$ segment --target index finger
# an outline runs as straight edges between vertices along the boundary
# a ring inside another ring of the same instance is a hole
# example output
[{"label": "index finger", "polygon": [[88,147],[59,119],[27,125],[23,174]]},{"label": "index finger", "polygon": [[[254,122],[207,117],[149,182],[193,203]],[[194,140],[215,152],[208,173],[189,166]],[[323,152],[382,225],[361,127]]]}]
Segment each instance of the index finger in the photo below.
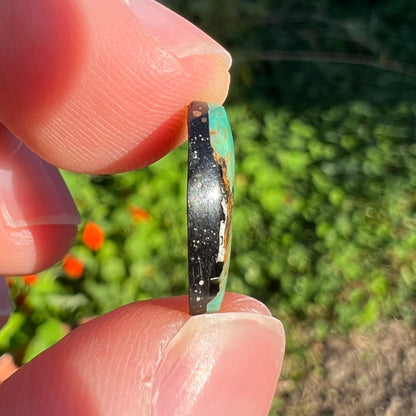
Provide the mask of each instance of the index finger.
[{"label": "index finger", "polygon": [[30,0],[4,0],[0,17],[0,121],[35,152],[49,162],[59,167],[83,172],[106,173],[125,171],[144,166],[158,159],[183,141],[186,106],[194,99],[222,104],[228,91],[230,57],[224,49],[193,25],[152,0],[123,1],[119,0],[40,0],[34,3]]}]

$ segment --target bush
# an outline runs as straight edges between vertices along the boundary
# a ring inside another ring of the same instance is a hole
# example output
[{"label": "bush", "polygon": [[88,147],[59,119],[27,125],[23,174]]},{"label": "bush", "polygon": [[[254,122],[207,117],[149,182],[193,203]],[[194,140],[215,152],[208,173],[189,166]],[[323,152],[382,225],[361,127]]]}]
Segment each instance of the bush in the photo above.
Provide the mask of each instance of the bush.
[{"label": "bush", "polygon": [[280,315],[289,319],[333,322],[341,329],[371,324],[379,315],[412,318],[410,304],[416,292],[414,268],[412,259],[416,241],[413,234],[415,200],[414,196],[415,170],[415,106],[405,104],[389,109],[377,109],[367,104],[357,102],[349,105],[325,110],[311,109],[299,115],[283,110],[268,112],[262,120],[257,121],[239,109],[231,112],[236,138],[237,156],[240,166],[237,182],[233,258],[231,283],[240,278],[245,291],[262,299]]}]

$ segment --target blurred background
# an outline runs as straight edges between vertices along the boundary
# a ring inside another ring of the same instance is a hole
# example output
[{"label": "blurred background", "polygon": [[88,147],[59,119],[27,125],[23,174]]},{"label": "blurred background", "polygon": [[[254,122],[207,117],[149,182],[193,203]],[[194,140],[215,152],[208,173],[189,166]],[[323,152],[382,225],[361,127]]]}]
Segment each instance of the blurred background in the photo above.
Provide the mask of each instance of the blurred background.
[{"label": "blurred background", "polygon": [[[236,163],[235,205],[229,289],[261,299],[284,324],[287,334],[287,353],[282,378],[270,415],[416,415],[416,159],[416,4],[410,0],[233,0],[165,0],[161,2],[190,20],[229,49],[234,59],[231,89],[226,105],[235,137]],[[186,226],[186,144],[153,165],[140,171],[112,176],[88,176],[62,172],[84,219],[76,245],[60,265],[37,275],[7,278],[17,307],[8,324],[0,332],[0,353],[10,352],[18,364],[28,361],[85,319],[132,301],[186,293],[187,259]]]}]

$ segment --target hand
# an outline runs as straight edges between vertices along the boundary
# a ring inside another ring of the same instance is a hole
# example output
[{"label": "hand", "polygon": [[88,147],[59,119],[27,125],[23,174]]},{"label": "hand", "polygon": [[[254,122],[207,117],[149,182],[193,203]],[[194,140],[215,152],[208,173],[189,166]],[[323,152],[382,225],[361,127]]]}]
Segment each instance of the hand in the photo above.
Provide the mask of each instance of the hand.
[{"label": "hand", "polygon": [[[228,91],[230,59],[228,53],[206,35],[181,18],[150,0],[40,0],[3,0],[0,15],[0,124],[0,267],[0,273],[13,275],[34,273],[55,263],[69,250],[75,236],[79,219],[75,206],[55,166],[83,172],[114,173],[142,167],[160,158],[184,140],[186,106],[194,99],[222,104]],[[0,414],[9,415],[159,415],[266,415],[272,399],[280,371],[284,346],[284,334],[280,323],[272,317],[262,304],[250,298],[228,293],[219,314],[189,317],[186,297],[140,302],[125,306],[83,325],[8,378],[0,387]],[[7,312],[6,284],[0,284],[0,312]]]}]

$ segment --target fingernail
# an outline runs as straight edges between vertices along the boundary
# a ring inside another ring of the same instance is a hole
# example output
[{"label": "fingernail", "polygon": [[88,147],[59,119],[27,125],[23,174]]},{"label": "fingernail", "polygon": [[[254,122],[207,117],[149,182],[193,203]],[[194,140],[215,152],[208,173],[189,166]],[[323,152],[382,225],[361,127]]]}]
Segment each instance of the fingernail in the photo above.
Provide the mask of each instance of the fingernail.
[{"label": "fingernail", "polygon": [[15,228],[37,225],[66,224],[71,225],[78,225],[80,221],[79,214],[70,194],[58,170],[37,156],[26,146],[0,125],[0,214],[8,226]]},{"label": "fingernail", "polygon": [[185,19],[159,3],[153,0],[124,0],[142,24],[148,31],[162,46],[166,50],[170,52],[179,58],[192,55],[207,54],[216,54],[223,58],[229,70],[232,61],[230,53],[197,27]]},{"label": "fingernail", "polygon": [[14,373],[17,369],[12,356],[12,355],[7,353],[0,356],[0,384]]},{"label": "fingernail", "polygon": [[2,328],[7,322],[9,317],[12,312],[12,304],[11,300],[8,286],[5,279],[1,276],[0,277],[0,328]]},{"label": "fingernail", "polygon": [[188,320],[165,350],[163,358],[156,374],[153,389],[153,415],[158,416],[165,415],[176,416],[199,415],[263,415],[267,413],[274,395],[281,368],[284,350],[284,334],[281,322],[271,317],[258,314],[240,312],[193,316]]}]

